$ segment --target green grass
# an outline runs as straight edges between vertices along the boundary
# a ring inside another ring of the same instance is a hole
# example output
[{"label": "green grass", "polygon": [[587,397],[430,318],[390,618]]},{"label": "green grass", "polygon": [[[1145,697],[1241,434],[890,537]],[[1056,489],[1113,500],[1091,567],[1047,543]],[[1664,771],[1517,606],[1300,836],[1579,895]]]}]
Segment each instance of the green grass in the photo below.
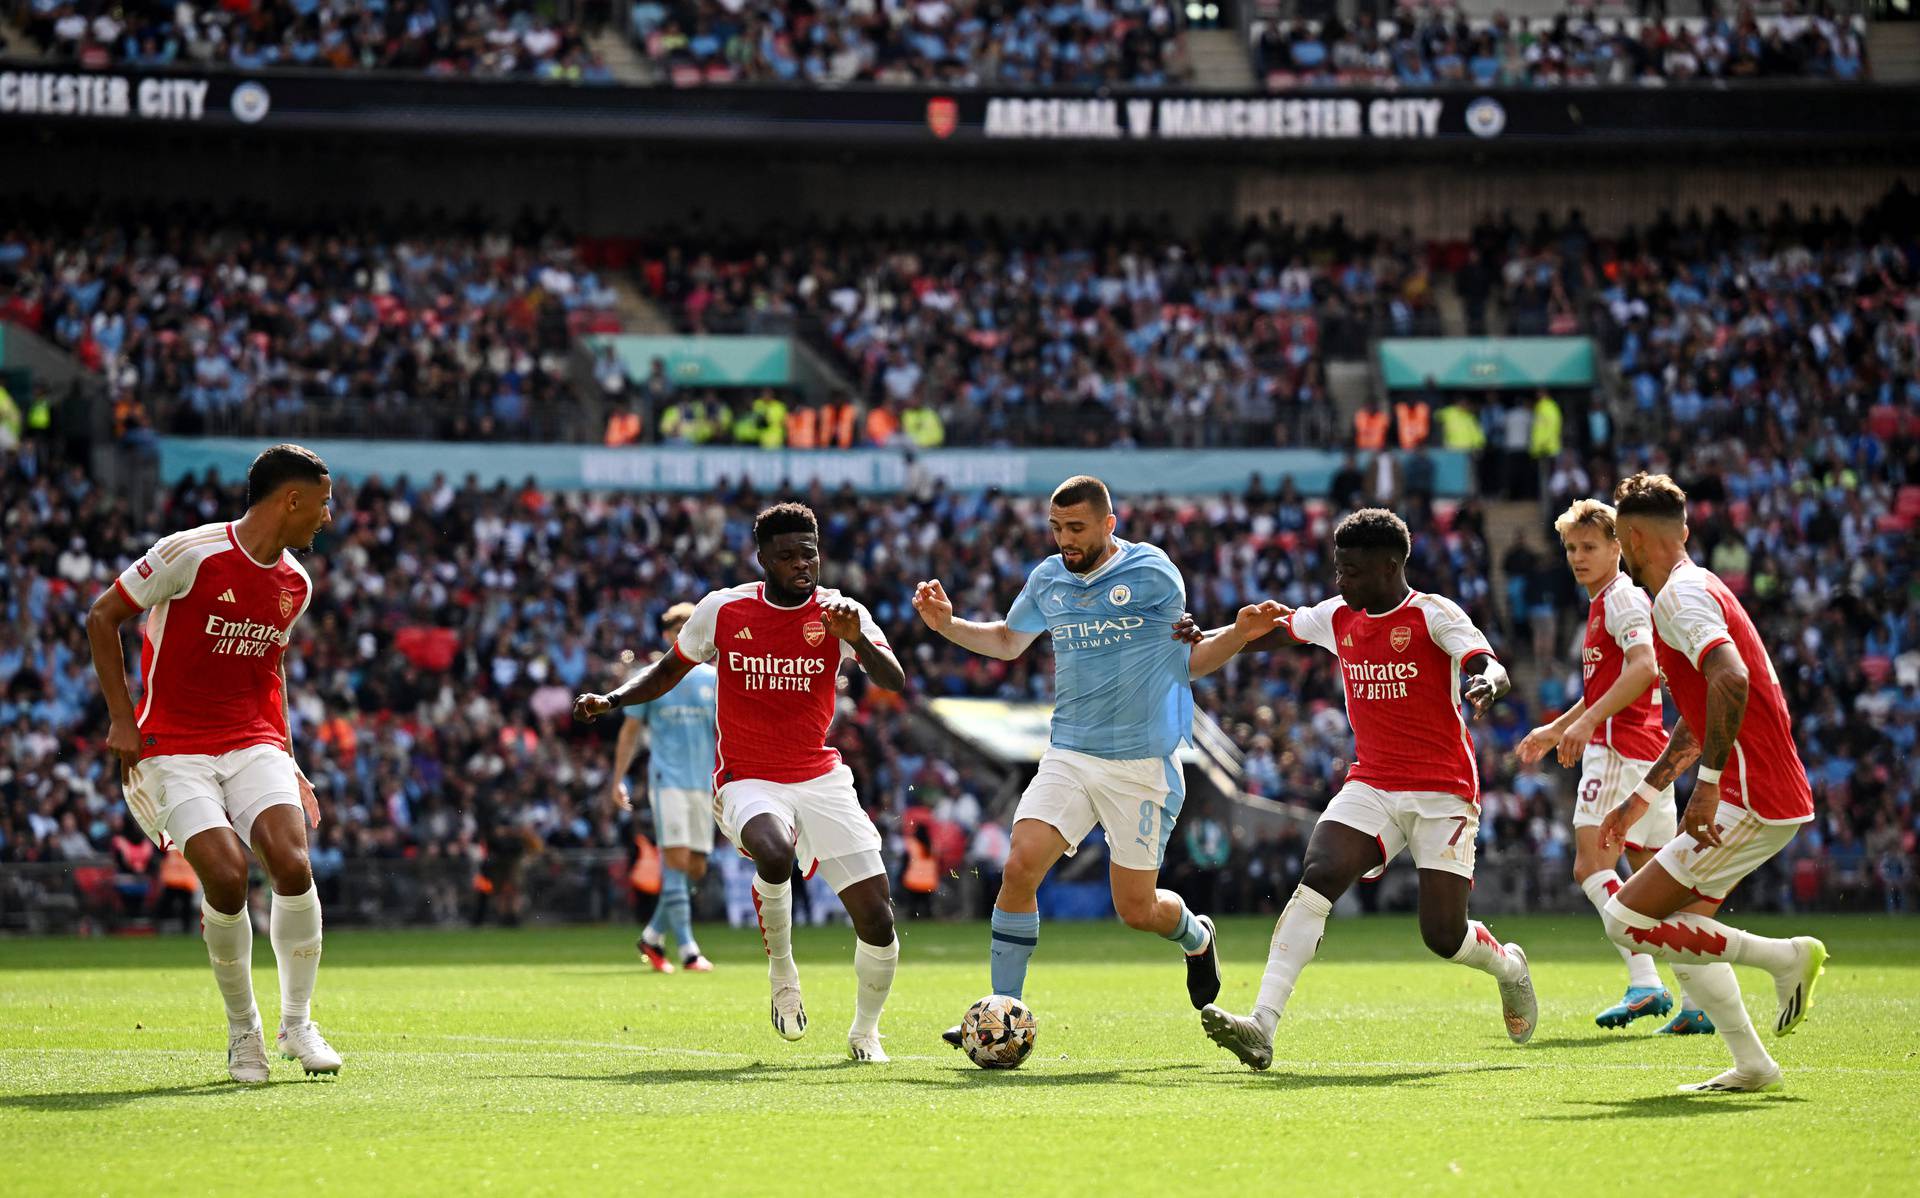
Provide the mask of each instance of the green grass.
[{"label": "green grass", "polygon": [[[813,1025],[806,1040],[789,1046],[770,1030],[757,937],[703,928],[717,973],[660,977],[638,969],[627,928],[454,933],[333,933],[315,1013],[348,1064],[337,1081],[300,1082],[296,1065],[275,1060],[275,1085],[245,1091],[225,1081],[223,1020],[198,939],[0,942],[0,1194],[341,1193],[573,1194],[622,1190],[700,1194],[1303,1194],[1502,1193],[1521,1195],[1913,1193],[1915,1111],[1920,1109],[1920,921],[1823,917],[1795,922],[1824,937],[1835,955],[1814,1012],[1795,1037],[1770,1043],[1788,1073],[1784,1092],[1754,1096],[1677,1096],[1674,1085],[1711,1076],[1727,1064],[1719,1039],[1663,1040],[1647,1020],[1617,1034],[1595,1029],[1591,1015],[1620,994],[1625,972],[1592,918],[1496,919],[1496,929],[1530,948],[1543,1022],[1531,1047],[1511,1047],[1501,1029],[1493,980],[1425,956],[1409,919],[1337,920],[1298,989],[1269,1074],[1251,1074],[1203,1038],[1169,945],[1113,925],[1047,925],[1027,992],[1041,1022],[1037,1052],[1017,1073],[980,1072],[935,1039],[987,985],[983,926],[918,926],[903,938],[902,966],[885,1024],[892,1065],[855,1067],[842,1059],[852,996],[850,932],[802,930],[797,947]],[[1250,1007],[1271,925],[1242,919],[1223,923],[1228,1006]],[[1771,1026],[1773,997],[1763,974],[1740,970],[1757,1023]],[[275,995],[270,945],[255,938],[259,994]]]}]

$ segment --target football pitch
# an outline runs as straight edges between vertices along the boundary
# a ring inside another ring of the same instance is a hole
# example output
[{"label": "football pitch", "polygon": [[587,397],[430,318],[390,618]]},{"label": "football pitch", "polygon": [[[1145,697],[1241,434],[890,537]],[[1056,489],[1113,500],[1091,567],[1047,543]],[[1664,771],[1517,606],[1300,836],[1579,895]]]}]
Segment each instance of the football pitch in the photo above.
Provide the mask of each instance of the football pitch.
[{"label": "football pitch", "polygon": [[[1792,1039],[1766,1039],[1787,1072],[1785,1090],[1753,1096],[1679,1096],[1673,1086],[1713,1076],[1728,1063],[1718,1038],[1655,1038],[1652,1018],[1619,1033],[1595,1029],[1591,1016],[1621,993],[1625,971],[1591,917],[1496,918],[1494,930],[1527,946],[1541,1000],[1542,1026],[1530,1047],[1511,1046],[1501,1027],[1493,979],[1426,956],[1410,918],[1335,919],[1282,1024],[1272,1071],[1254,1075],[1203,1038],[1172,946],[1113,924],[1047,924],[1025,996],[1041,1022],[1034,1056],[1014,1073],[981,1072],[936,1038],[987,987],[984,925],[903,925],[901,969],[883,1026],[892,1064],[855,1066],[844,1059],[853,992],[850,930],[800,929],[795,938],[811,1023],[806,1039],[789,1045],[772,1033],[757,934],[701,928],[716,973],[658,977],[638,965],[630,928],[330,934],[314,1015],[347,1063],[337,1081],[308,1081],[276,1055],[272,1085],[244,1090],[225,1079],[223,1020],[199,939],[0,941],[0,1194],[438,1193],[1129,1194],[1773,1194],[1914,1193],[1920,1082],[1920,921],[1819,915],[1792,923],[1825,939],[1834,956],[1812,1015]],[[1245,1011],[1257,986],[1271,922],[1223,920],[1225,1005]],[[256,980],[270,1030],[278,1002],[270,945],[255,937]],[[1764,974],[1738,971],[1757,1025],[1771,1026],[1774,999]],[[1784,935],[1783,920],[1752,918],[1754,930]]]}]

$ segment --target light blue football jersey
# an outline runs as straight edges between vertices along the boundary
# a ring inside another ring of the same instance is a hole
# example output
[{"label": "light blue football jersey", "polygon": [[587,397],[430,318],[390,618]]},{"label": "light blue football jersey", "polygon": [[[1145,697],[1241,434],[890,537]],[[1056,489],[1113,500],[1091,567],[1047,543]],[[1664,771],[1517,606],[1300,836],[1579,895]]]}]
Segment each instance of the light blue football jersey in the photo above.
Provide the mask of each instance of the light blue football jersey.
[{"label": "light blue football jersey", "polygon": [[716,758],[717,670],[710,664],[699,664],[670,692],[652,703],[624,708],[626,718],[642,720],[648,729],[650,754],[648,777],[650,792],[671,789],[711,792]]},{"label": "light blue football jersey", "polygon": [[1055,700],[1050,739],[1053,746],[1112,760],[1159,758],[1172,754],[1190,734],[1193,717],[1189,645],[1171,639],[1171,630],[1186,606],[1186,593],[1180,573],[1158,547],[1117,539],[1115,555],[1089,576],[1074,574],[1056,554],[1036,566],[1010,610],[1006,623],[1017,632],[1050,632],[1055,656]]}]

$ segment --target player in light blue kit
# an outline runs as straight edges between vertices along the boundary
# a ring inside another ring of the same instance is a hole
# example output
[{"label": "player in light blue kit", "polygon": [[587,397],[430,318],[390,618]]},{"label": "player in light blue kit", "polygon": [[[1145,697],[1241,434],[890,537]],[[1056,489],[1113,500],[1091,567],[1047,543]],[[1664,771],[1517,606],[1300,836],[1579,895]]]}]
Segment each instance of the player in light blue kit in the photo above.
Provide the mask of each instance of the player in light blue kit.
[{"label": "player in light blue kit", "polygon": [[[1181,576],[1160,548],[1116,539],[1111,499],[1103,483],[1087,475],[1063,482],[1050,499],[1049,525],[1059,552],[1035,567],[1004,621],[981,623],[958,618],[939,580],[919,583],[913,603],[928,627],[964,649],[1003,660],[1016,658],[1044,631],[1053,637],[1056,697],[1049,746],[1016,810],[1009,855],[991,919],[991,978],[994,993],[1019,998],[1038,937],[1037,887],[1062,855],[1072,855],[1097,822],[1106,832],[1111,854],[1110,880],[1116,913],[1128,926],[1177,942],[1186,954],[1188,995],[1197,1010],[1218,996],[1220,980],[1211,919],[1190,912],[1178,894],[1157,888],[1157,877],[1185,792],[1177,751],[1190,734],[1194,710],[1190,680],[1215,670],[1243,645],[1276,627],[1284,609],[1272,603],[1243,608],[1235,622],[1193,646],[1170,639],[1170,630],[1183,613],[1187,596]],[[943,1036],[957,1047],[958,1027]]]},{"label": "player in light blue kit", "polygon": [[[677,943],[683,969],[699,973],[714,968],[701,952],[691,928],[691,896],[705,874],[714,839],[712,775],[715,767],[717,672],[710,663],[694,666],[684,683],[653,703],[627,707],[616,746],[611,801],[623,810],[630,810],[631,802],[625,779],[640,744],[643,726],[649,743],[648,794],[654,812],[656,837],[664,859],[658,905],[635,946],[656,972],[673,973],[675,968],[665,950],[669,933]],[[663,636],[671,645],[695,608],[683,602],[669,609],[661,619]]]}]

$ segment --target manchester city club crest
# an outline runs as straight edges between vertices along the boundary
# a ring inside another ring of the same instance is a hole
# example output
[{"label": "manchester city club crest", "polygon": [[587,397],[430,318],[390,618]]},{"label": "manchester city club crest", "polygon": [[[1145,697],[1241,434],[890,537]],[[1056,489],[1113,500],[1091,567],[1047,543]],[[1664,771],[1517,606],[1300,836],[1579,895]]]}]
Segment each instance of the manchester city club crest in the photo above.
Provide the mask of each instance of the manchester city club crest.
[{"label": "manchester city club crest", "polygon": [[1411,642],[1411,630],[1409,626],[1402,625],[1394,628],[1390,635],[1390,643],[1395,652],[1404,652]]},{"label": "manchester city club crest", "polygon": [[1124,584],[1116,584],[1109,592],[1109,600],[1117,606],[1123,606],[1129,603],[1131,596],[1130,588]]},{"label": "manchester city club crest", "polygon": [[803,625],[802,632],[809,646],[819,646],[825,638],[826,632],[824,625],[820,620],[810,621]]}]

